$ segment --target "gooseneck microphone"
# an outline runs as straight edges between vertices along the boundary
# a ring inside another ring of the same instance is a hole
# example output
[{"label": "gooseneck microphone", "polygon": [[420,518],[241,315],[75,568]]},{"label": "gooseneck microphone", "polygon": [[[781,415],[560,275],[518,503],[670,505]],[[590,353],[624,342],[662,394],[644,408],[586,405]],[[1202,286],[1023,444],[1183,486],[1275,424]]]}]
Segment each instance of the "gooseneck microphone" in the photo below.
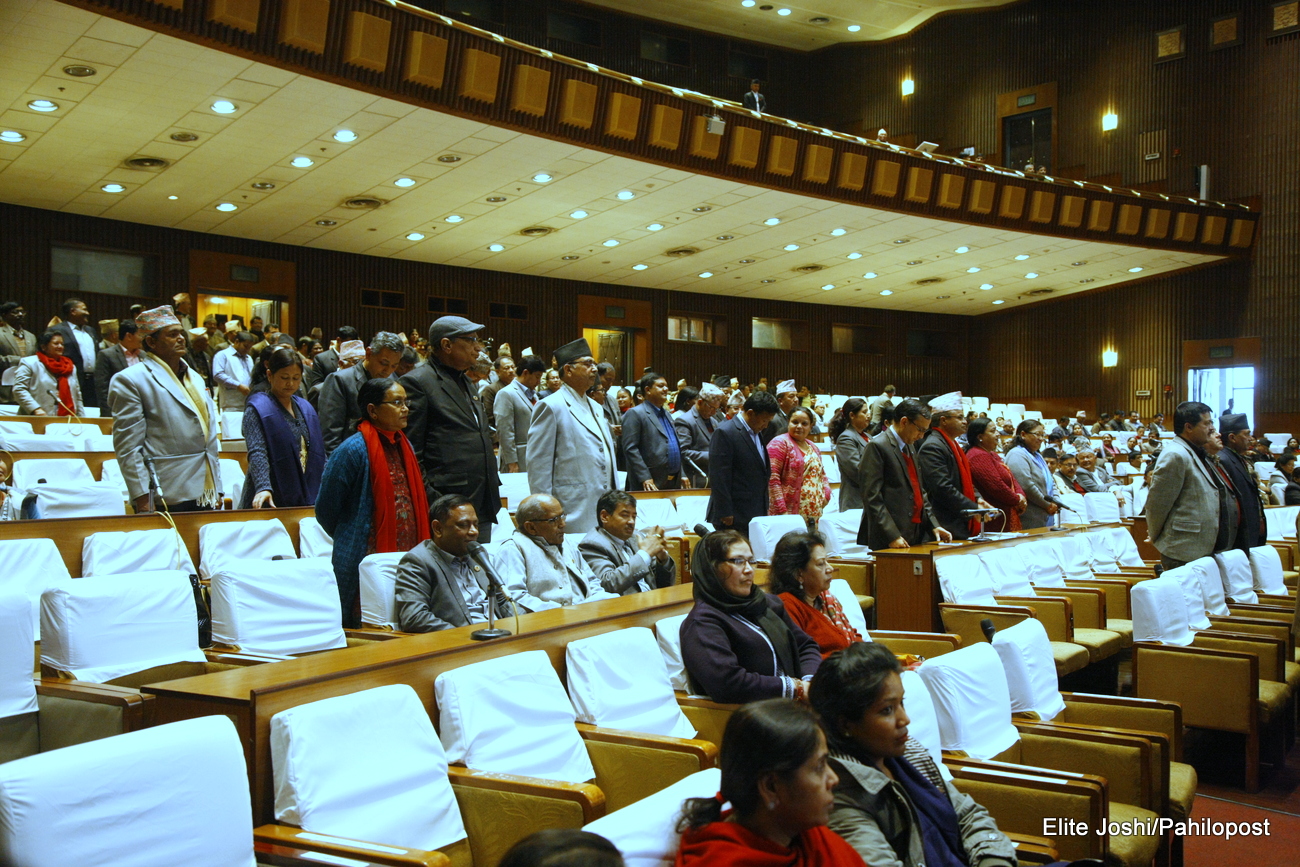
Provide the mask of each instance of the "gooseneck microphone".
[{"label": "gooseneck microphone", "polygon": [[469,555],[483,570],[489,580],[489,601],[488,608],[489,624],[487,628],[476,630],[471,633],[471,639],[479,641],[485,641],[510,636],[512,632],[495,627],[495,607],[498,595],[504,597],[504,590],[494,571],[489,564],[486,550],[481,543],[475,541],[469,543],[468,548]]}]

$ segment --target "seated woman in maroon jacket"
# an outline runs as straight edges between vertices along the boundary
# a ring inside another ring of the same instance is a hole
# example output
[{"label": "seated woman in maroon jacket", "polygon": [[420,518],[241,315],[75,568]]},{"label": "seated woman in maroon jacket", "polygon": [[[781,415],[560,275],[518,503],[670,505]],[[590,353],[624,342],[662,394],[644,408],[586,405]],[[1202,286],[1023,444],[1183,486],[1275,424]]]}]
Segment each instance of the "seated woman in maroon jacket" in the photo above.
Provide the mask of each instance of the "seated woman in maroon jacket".
[{"label": "seated woman in maroon jacket", "polygon": [[806,699],[808,684],[822,659],[817,643],[791,620],[779,598],[754,585],[753,553],[747,540],[738,531],[726,530],[709,534],[696,547],[692,562],[694,606],[680,627],[681,653],[693,690],[722,703],[743,703],[776,697]]},{"label": "seated woman in maroon jacket", "polygon": [[828,590],[836,569],[828,562],[824,539],[816,533],[798,533],[790,532],[779,540],[773,554],[769,586],[771,592],[779,594],[791,619],[817,643],[823,658],[863,638],[852,625],[839,602]]}]

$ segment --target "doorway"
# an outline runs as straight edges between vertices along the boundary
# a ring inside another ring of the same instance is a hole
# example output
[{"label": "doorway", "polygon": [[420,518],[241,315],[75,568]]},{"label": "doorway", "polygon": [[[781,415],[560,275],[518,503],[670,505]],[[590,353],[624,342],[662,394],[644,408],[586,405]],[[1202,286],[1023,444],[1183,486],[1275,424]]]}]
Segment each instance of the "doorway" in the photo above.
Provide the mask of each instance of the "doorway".
[{"label": "doorway", "polygon": [[1252,425],[1257,421],[1254,412],[1255,386],[1255,369],[1252,365],[1221,368],[1192,368],[1188,370],[1188,392],[1190,401],[1198,401],[1211,407],[1216,420],[1224,413],[1244,413]]},{"label": "doorway", "polygon": [[633,329],[588,328],[583,328],[583,336],[592,348],[597,363],[609,363],[615,368],[615,382],[619,384],[633,384],[640,378],[633,370],[632,335]]},{"label": "doorway", "polygon": [[226,322],[233,319],[238,320],[245,329],[254,317],[261,318],[264,326],[273,325],[280,329],[284,303],[282,299],[239,296],[200,289],[196,296],[195,321],[200,324],[209,316],[216,316],[219,329],[224,330]]},{"label": "doorway", "polygon": [[1052,171],[1052,108],[1044,108],[1003,118],[1003,163],[1006,167],[1020,170],[1028,163]]}]

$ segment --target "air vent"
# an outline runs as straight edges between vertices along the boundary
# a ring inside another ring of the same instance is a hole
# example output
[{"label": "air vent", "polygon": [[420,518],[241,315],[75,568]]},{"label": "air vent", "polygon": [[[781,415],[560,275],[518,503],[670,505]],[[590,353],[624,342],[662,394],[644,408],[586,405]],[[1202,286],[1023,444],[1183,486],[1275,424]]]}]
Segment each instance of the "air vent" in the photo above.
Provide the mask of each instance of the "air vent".
[{"label": "air vent", "polygon": [[167,167],[171,164],[168,160],[157,157],[141,156],[128,159],[125,161],[125,165],[132,168],[151,170],[162,169]]},{"label": "air vent", "polygon": [[831,19],[824,16],[818,16],[807,19],[809,24],[820,26],[829,24]]},{"label": "air vent", "polygon": [[693,255],[699,252],[697,248],[689,247],[682,247],[671,249],[665,252],[666,256],[674,258],[680,258]]},{"label": "air vent", "polygon": [[520,235],[528,237],[540,237],[548,235],[552,233],[554,229],[550,227],[540,226],[534,226],[523,229],[519,233]]},{"label": "air vent", "polygon": [[1039,288],[1023,294],[1028,297],[1038,297],[1053,294],[1055,290],[1051,288]]},{"label": "air vent", "polygon": [[343,207],[359,210],[371,210],[379,208],[386,204],[386,201],[375,197],[360,196],[347,199],[343,202]]},{"label": "air vent", "polygon": [[824,270],[825,266],[820,264],[807,264],[809,265],[800,266],[793,269],[792,270],[798,273],[813,273]]},{"label": "air vent", "polygon": [[915,281],[915,285],[929,285],[943,282],[943,278],[925,278]]}]

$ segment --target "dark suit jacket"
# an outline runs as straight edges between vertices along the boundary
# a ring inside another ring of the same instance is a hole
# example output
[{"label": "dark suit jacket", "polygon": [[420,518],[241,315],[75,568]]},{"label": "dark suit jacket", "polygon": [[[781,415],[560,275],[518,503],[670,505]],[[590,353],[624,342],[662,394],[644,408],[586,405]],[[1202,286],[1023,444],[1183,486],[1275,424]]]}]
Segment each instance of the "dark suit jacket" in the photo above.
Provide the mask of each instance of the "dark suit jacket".
[{"label": "dark suit jacket", "polygon": [[[627,469],[626,490],[633,491],[642,490],[643,482],[652,478],[657,487],[663,488],[667,483],[669,451],[667,434],[650,404],[644,402],[629,410],[624,416],[621,443]],[[680,468],[677,476],[680,484]],[[669,415],[669,425],[673,424]]]},{"label": "dark suit jacket", "polygon": [[318,354],[312,361],[312,366],[304,372],[303,383],[307,392],[310,393],[313,388],[322,384],[328,375],[338,370],[338,363],[339,359],[337,351],[333,349],[328,349]]},{"label": "dark suit jacket", "polygon": [[[914,504],[914,496],[905,461],[888,428],[874,437],[863,448],[862,468],[864,512],[857,543],[866,545],[872,550],[883,549],[900,536],[912,544],[919,544],[929,536],[929,530],[939,526],[933,515],[922,481],[923,514],[921,524],[911,523]],[[918,477],[924,479],[918,463]]]},{"label": "dark suit jacket", "polygon": [[[110,382],[113,376],[128,367],[127,358],[123,349],[119,343],[98,351],[93,377],[97,394],[107,396]],[[111,412],[106,405],[101,412],[101,416],[110,416]]]},{"label": "dark suit jacket", "polygon": [[200,375],[204,382],[205,388],[211,389],[212,383],[211,357],[205,352],[196,352],[192,350],[187,352],[184,358],[186,364]]},{"label": "dark suit jacket", "polygon": [[709,458],[711,485],[707,521],[720,527],[720,519],[727,517],[735,518],[733,526],[746,529],[751,519],[767,514],[770,463],[765,447],[761,455],[754,445],[743,416],[739,414],[717,427],[710,441]]},{"label": "dark suit jacket", "polygon": [[1236,488],[1241,510],[1241,519],[1236,536],[1235,547],[1245,550],[1265,544],[1266,534],[1262,525],[1263,517],[1262,504],[1257,481],[1242,457],[1230,448],[1226,448],[1219,452],[1220,462]]},{"label": "dark suit jacket", "polygon": [[480,523],[495,523],[500,506],[499,491],[500,479],[483,407],[471,390],[463,372],[456,371],[431,358],[427,364],[418,366],[400,379],[410,401],[410,413],[406,433],[421,463],[429,502],[444,494],[457,493],[468,497],[475,506]]},{"label": "dark suit jacket", "polygon": [[759,434],[765,446],[767,444],[777,436],[787,433],[789,425],[789,419],[787,414],[778,409],[772,420],[764,431]]},{"label": "dark suit jacket", "polygon": [[326,454],[332,453],[347,437],[356,432],[356,426],[361,415],[357,403],[357,396],[360,388],[370,377],[362,363],[349,368],[330,374],[323,383],[317,399],[317,408]]},{"label": "dark suit jacket", "polygon": [[94,377],[86,373],[86,361],[82,356],[80,347],[73,333],[74,326],[89,335],[93,338],[95,347],[99,344],[100,338],[97,332],[88,326],[75,326],[66,321],[53,326],[50,330],[62,335],[64,340],[65,356],[72,359],[77,371],[84,405],[97,407],[101,404],[96,391]]},{"label": "dark suit jacket", "polygon": [[[432,632],[466,625],[471,622],[464,594],[452,573],[452,557],[427,539],[405,554],[398,565],[395,590],[398,613],[399,629],[404,632]],[[509,604],[499,591],[495,597],[494,614],[498,619],[508,616]],[[488,578],[475,563],[475,576],[486,597],[493,600]]]},{"label": "dark suit jacket", "polygon": [[969,538],[969,515],[962,515],[960,510],[977,508],[978,504],[965,496],[962,490],[956,459],[940,432],[932,431],[922,441],[917,451],[916,461],[925,492],[928,497],[935,519],[957,539]]},{"label": "dark suit jacket", "polygon": [[751,90],[745,92],[742,98],[742,104],[745,108],[761,112],[765,112],[766,108],[766,103],[765,96],[759,92]]},{"label": "dark suit jacket", "polygon": [[[674,421],[674,425],[683,457],[683,472],[690,474],[691,482],[694,487],[705,487],[705,479],[697,470],[708,473],[708,452],[712,434],[694,407],[682,417]],[[718,422],[710,418],[710,423],[716,431]]]}]

